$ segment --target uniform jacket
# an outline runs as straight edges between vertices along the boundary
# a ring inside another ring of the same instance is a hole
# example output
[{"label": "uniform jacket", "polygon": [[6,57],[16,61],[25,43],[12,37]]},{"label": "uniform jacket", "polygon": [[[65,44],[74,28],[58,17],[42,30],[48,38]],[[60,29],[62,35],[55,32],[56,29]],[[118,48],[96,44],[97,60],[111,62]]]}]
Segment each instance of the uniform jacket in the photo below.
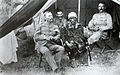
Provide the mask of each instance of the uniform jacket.
[{"label": "uniform jacket", "polygon": [[62,20],[59,20],[59,18],[55,18],[54,21],[58,26],[60,28],[66,27],[67,21],[65,18],[62,18]]},{"label": "uniform jacket", "polygon": [[39,26],[38,26],[34,36],[35,41],[40,43],[38,44],[40,45],[44,45],[49,41],[51,40],[49,39],[50,40],[47,39],[51,37],[51,36],[55,37],[59,39],[60,35],[60,32],[58,26],[52,23],[45,22],[43,23]]},{"label": "uniform jacket", "polygon": [[97,29],[95,28],[102,30],[102,31],[112,29],[113,28],[112,25],[112,19],[111,15],[106,12],[102,13],[98,13],[94,14],[88,25],[89,28]]}]

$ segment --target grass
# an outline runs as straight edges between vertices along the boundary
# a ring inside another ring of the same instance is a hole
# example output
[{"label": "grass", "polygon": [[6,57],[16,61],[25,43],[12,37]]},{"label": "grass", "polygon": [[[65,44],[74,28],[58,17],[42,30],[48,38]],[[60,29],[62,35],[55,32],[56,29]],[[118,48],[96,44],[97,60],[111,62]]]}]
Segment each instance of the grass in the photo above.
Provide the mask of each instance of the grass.
[{"label": "grass", "polygon": [[[96,49],[91,52],[92,57],[92,61],[91,61],[89,66],[80,66],[77,68],[72,68],[66,65],[68,65],[68,60],[64,60],[62,63],[64,64],[65,68],[66,69],[64,73],[63,72],[59,73],[47,72],[46,73],[44,68],[40,68],[39,65],[39,59],[36,53],[34,53],[31,55],[27,57],[23,57],[24,51],[25,53],[25,48],[21,46],[25,46],[26,45],[21,45],[17,53],[18,55],[18,62],[16,63],[7,64],[3,66],[3,71],[0,75],[89,75],[87,74],[92,75],[115,75],[113,74],[118,75],[120,75],[120,71],[119,73],[120,68],[117,67],[120,67],[120,61],[117,60],[120,60],[120,54],[118,52],[114,53],[110,52],[101,54],[99,53],[100,49]],[[34,50],[34,48],[28,48],[32,50],[28,50],[30,51]],[[33,44],[29,45],[32,47],[31,45]],[[64,56],[63,56],[63,57],[67,58]]]}]

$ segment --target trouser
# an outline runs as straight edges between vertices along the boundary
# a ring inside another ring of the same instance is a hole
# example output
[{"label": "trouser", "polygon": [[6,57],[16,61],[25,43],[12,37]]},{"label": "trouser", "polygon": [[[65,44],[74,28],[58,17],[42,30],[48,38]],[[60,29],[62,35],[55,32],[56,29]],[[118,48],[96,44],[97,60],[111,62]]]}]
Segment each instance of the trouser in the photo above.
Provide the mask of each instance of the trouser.
[{"label": "trouser", "polygon": [[88,38],[88,42],[89,44],[93,44],[95,42],[99,41],[99,40],[101,36],[101,32],[97,31],[99,32],[93,32],[93,34]]},{"label": "trouser", "polygon": [[88,38],[87,42],[88,40],[88,44],[93,44],[95,42],[99,41],[100,38],[106,38],[108,34],[107,33],[107,32],[96,31],[95,33],[95,31],[91,31],[87,28],[84,28],[84,36]]},{"label": "trouser", "polygon": [[47,44],[43,46],[40,46],[40,47],[39,51],[43,54],[46,60],[51,67],[53,71],[59,67],[60,65],[61,60],[64,52],[64,47],[63,47],[59,45]]}]

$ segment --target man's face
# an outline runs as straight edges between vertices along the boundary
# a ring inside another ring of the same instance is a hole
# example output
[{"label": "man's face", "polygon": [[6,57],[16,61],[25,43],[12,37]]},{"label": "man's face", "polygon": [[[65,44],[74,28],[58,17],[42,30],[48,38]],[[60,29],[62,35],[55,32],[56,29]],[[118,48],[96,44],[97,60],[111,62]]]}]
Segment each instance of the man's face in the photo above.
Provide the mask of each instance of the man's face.
[{"label": "man's face", "polygon": [[50,12],[46,14],[45,17],[46,21],[51,22],[53,21],[53,16],[51,12]]},{"label": "man's face", "polygon": [[105,5],[106,4],[100,3],[99,2],[98,8],[99,12],[104,12],[106,8]]},{"label": "man's face", "polygon": [[63,16],[63,12],[62,11],[58,11],[56,15],[60,21],[61,19],[62,21]]},{"label": "man's face", "polygon": [[77,20],[77,18],[73,17],[72,17],[68,20],[72,23],[70,24],[76,24]]},{"label": "man's face", "polygon": [[63,16],[58,16],[59,20],[62,20]]}]

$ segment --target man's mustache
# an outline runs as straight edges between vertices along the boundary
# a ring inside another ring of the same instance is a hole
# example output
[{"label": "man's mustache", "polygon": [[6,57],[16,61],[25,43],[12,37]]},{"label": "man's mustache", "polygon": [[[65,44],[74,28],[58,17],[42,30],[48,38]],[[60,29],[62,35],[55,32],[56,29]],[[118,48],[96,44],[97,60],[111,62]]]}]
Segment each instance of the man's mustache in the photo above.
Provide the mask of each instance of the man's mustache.
[{"label": "man's mustache", "polygon": [[104,9],[99,9],[102,10]]},{"label": "man's mustache", "polygon": [[50,21],[53,21],[53,19],[50,19]]}]

